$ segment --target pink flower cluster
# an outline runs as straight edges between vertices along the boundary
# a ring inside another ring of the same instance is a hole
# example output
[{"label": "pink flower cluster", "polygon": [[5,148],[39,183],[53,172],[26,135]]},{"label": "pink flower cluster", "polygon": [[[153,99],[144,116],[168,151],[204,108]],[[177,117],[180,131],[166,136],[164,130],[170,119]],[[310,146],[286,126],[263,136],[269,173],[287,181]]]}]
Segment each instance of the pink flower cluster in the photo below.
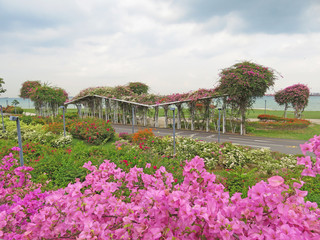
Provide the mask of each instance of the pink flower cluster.
[{"label": "pink flower cluster", "polygon": [[303,111],[303,109],[307,106],[310,93],[310,92],[309,88],[305,85],[301,84],[295,84],[277,92],[275,95],[275,101],[280,105],[292,106],[296,111]]},{"label": "pink flower cluster", "polygon": [[176,93],[169,95],[162,96],[144,93],[142,94],[137,94],[131,91],[128,86],[120,86],[113,88],[104,87],[88,88],[83,90],[77,95],[72,99],[77,99],[85,96],[92,95],[97,95],[104,96],[110,98],[114,98],[119,99],[136,102],[138,103],[152,105],[156,104],[173,102],[180,101],[185,101],[187,100],[196,101],[206,97],[211,97],[217,95],[215,89],[199,89],[199,90],[186,93]]},{"label": "pink flower cluster", "polygon": [[[305,167],[301,175],[304,176],[311,176],[315,178],[316,174],[320,174],[320,135],[318,136],[315,135],[314,138],[310,139],[309,142],[300,145],[301,149],[302,152],[305,156],[298,158],[298,160],[297,164],[300,165],[304,165]],[[311,160],[310,156],[306,156],[307,151],[308,152],[313,153],[316,155],[316,161],[314,164]]]},{"label": "pink flower cluster", "polygon": [[[30,187],[30,181],[23,181],[15,184],[10,180],[14,175],[7,174],[16,162],[11,155],[5,157],[0,168],[1,183],[0,194],[2,201],[0,207],[0,237],[6,239],[187,239],[319,239],[320,233],[320,210],[316,203],[304,202],[307,192],[299,190],[304,183],[294,183],[292,187],[285,185],[282,177],[278,176],[271,177],[267,183],[263,181],[259,182],[248,191],[248,198],[241,199],[240,193],[236,193],[230,199],[229,193],[224,191],[223,185],[215,183],[215,175],[205,170],[203,159],[196,157],[186,163],[183,174],[184,178],[183,183],[174,185],[174,177],[162,166],[152,175],[145,174],[142,168],[132,167],[128,173],[124,172],[113,163],[107,160],[97,168],[89,162],[83,166],[91,172],[87,175],[85,181],[69,184],[66,188],[41,194],[39,189],[22,191],[23,187]],[[312,150],[317,156],[317,162],[320,161],[319,136],[312,139],[307,145],[303,145],[303,151]],[[17,175],[27,180],[29,175],[18,170]],[[11,198],[6,198],[8,191]],[[315,170],[313,165],[311,169]]]}]

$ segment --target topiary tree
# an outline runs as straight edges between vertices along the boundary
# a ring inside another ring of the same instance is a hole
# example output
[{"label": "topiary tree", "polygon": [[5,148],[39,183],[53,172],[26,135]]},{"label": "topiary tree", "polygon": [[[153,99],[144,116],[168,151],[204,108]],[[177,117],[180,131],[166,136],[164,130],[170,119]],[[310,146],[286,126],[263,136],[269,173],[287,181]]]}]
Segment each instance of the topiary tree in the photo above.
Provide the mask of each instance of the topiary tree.
[{"label": "topiary tree", "polygon": [[236,64],[228,68],[223,69],[220,73],[219,85],[217,91],[221,93],[229,96],[229,100],[233,105],[237,107],[238,112],[241,117],[240,134],[243,135],[245,134],[245,118],[247,109],[251,108],[256,98],[264,96],[265,93],[269,87],[273,86],[276,78],[274,71],[266,67],[248,61],[244,61]]},{"label": "topiary tree", "polygon": [[30,98],[30,96],[33,91],[33,89],[34,89],[41,86],[41,85],[40,81],[27,81],[23,83],[21,88],[20,90],[20,94],[19,96],[24,99],[26,99]]},{"label": "topiary tree", "polygon": [[295,118],[301,118],[301,115],[308,103],[310,92],[309,88],[305,85],[301,84],[295,84],[277,92],[275,96],[275,98],[276,102],[280,105],[285,105],[285,118],[286,116],[286,110],[289,105],[291,105],[295,110]]},{"label": "topiary tree", "polygon": [[6,89],[5,89],[1,86],[5,83],[3,79],[4,78],[0,78],[0,93],[2,93],[6,92]]},{"label": "topiary tree", "polygon": [[148,93],[149,88],[150,87],[145,84],[140,82],[130,82],[128,85],[129,88],[132,92],[137,94],[140,95],[144,93]]},{"label": "topiary tree", "polygon": [[285,109],[284,107],[284,118],[288,117],[287,116],[287,110],[288,108],[291,104],[291,100],[284,90],[279,90],[281,91],[276,92],[275,97],[274,95],[275,100],[280,106],[284,105]]},{"label": "topiary tree", "polygon": [[58,107],[64,103],[67,99],[68,95],[63,89],[55,87],[51,87],[47,85],[37,87],[31,90],[30,97],[32,101],[34,101],[37,110],[39,111],[40,108],[44,107],[46,110],[51,111],[55,116],[58,112]]}]

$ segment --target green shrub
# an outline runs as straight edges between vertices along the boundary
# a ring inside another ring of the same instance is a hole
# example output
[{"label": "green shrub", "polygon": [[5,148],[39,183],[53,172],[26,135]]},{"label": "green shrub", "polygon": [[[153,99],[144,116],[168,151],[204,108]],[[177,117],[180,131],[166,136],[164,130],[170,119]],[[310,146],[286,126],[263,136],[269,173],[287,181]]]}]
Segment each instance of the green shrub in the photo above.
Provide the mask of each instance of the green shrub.
[{"label": "green shrub", "polygon": [[[61,147],[65,146],[71,143],[72,141],[72,136],[69,134],[65,137],[61,135],[57,135],[51,132],[47,132],[44,130],[42,125],[38,124],[33,125],[29,125],[21,121],[20,123],[21,135],[22,141],[30,141],[48,145],[48,146]],[[0,139],[9,139],[16,140],[18,139],[17,134],[17,130],[16,123],[15,121],[11,121],[7,118],[4,118],[4,122],[6,130],[5,132],[0,131]]]},{"label": "green shrub", "polygon": [[22,115],[20,118],[22,122],[27,123],[25,124],[30,125],[33,121],[33,117],[32,116]]}]

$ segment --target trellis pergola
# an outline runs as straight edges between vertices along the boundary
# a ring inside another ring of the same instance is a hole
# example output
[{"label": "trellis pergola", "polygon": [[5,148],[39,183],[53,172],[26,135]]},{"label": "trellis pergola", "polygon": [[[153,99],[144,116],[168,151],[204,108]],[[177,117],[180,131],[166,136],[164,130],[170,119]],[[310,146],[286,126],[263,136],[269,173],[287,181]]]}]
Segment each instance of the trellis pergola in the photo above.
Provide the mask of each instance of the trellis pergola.
[{"label": "trellis pergola", "polygon": [[[210,107],[214,99],[226,98],[226,95],[221,95],[204,97],[194,100],[189,99],[185,100],[170,102],[155,104],[152,105],[139,103],[136,102],[96,95],[88,95],[70,101],[64,104],[66,106],[73,104],[77,106],[79,117],[95,117],[104,118],[106,121],[111,120],[113,123],[132,124],[132,116],[134,119],[134,123],[139,124],[146,127],[146,126],[159,127],[159,109],[161,106],[164,110],[164,127],[166,128],[169,126],[168,117],[169,106],[175,106],[177,111],[177,129],[181,129],[182,119],[184,120],[185,128],[189,129],[190,124],[190,130],[195,130],[196,110],[196,103],[202,103],[204,107],[204,112],[202,119],[205,123],[205,130],[209,132],[209,126],[212,115]],[[148,118],[147,114],[149,109],[154,109],[154,114],[152,123],[148,125]],[[183,110],[183,104],[188,106],[190,114],[190,118],[186,119]],[[223,111],[223,125],[222,129],[225,133],[225,111]]]}]

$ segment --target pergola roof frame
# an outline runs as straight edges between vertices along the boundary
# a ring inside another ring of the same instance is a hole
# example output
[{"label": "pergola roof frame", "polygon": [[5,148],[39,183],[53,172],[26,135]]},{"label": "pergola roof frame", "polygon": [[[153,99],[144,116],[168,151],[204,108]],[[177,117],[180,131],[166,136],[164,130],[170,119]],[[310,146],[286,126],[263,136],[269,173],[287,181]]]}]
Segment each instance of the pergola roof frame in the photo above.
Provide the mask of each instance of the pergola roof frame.
[{"label": "pergola roof frame", "polygon": [[[172,102],[162,103],[150,105],[148,104],[143,104],[135,102],[119,99],[113,98],[109,98],[104,96],[96,95],[86,95],[88,96],[81,97],[77,99],[73,100],[69,101],[71,102],[64,103],[64,105],[74,104],[78,104],[76,103],[79,102],[84,99],[94,97],[105,99],[110,99],[115,101],[127,103],[140,106],[147,107],[149,108],[163,106],[167,105],[171,105],[179,103],[184,103],[193,101],[195,101],[190,99],[188,100],[176,101]],[[205,97],[197,99],[197,101],[200,100],[210,99],[223,97],[228,96],[225,94],[223,94],[219,96],[213,96]]]}]

